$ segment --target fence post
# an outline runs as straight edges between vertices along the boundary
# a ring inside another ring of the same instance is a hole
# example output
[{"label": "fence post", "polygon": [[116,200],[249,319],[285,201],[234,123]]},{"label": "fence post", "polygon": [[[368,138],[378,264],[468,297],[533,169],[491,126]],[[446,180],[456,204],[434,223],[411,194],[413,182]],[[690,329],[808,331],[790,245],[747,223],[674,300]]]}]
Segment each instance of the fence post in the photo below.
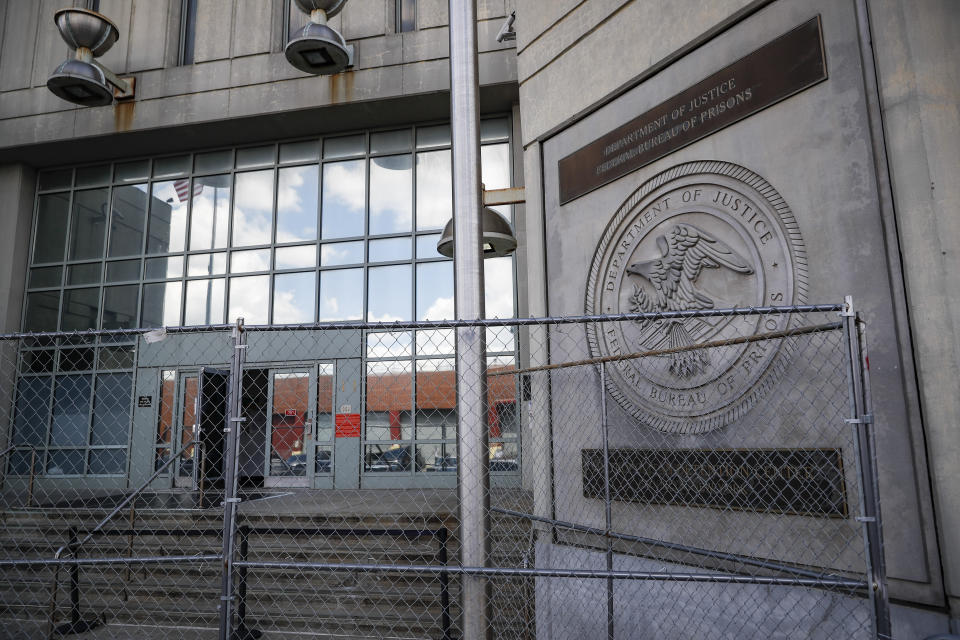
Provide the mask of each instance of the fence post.
[{"label": "fence post", "polygon": [[[605,363],[601,362],[599,366],[601,402],[601,421],[604,474],[605,535],[606,547],[605,557],[606,563],[606,570],[609,572],[613,570],[613,548],[611,535],[612,527],[612,509],[611,502],[609,454],[609,440],[607,414],[607,401],[605,371]],[[613,613],[614,609],[613,578],[609,576],[606,581],[606,597],[607,633],[608,640],[614,640],[614,618]]]},{"label": "fence post", "polygon": [[874,630],[877,638],[892,638],[892,630],[886,586],[885,564],[882,537],[872,408],[869,393],[868,365],[862,343],[861,321],[854,307],[852,297],[848,295],[845,299],[845,310],[841,313],[848,358],[848,372],[851,418],[846,419],[853,427],[860,488],[861,515],[856,519],[862,523],[866,552],[866,577],[870,588],[869,593],[874,622]]},{"label": "fence post", "polygon": [[233,568],[236,537],[236,520],[237,506],[240,500],[237,496],[237,472],[240,424],[243,420],[241,413],[242,376],[246,347],[246,335],[243,329],[243,319],[239,318],[233,329],[233,349],[228,390],[226,418],[224,428],[227,433],[224,456],[224,504],[222,568],[222,584],[219,609],[220,613],[219,639],[228,640],[232,637],[233,593]]}]

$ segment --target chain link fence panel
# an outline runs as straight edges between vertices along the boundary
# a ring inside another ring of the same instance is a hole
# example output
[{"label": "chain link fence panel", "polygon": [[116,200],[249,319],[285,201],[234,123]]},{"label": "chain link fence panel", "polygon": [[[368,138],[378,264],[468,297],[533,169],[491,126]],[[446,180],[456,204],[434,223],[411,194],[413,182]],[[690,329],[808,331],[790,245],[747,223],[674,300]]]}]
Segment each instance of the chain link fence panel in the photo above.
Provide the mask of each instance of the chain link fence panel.
[{"label": "chain link fence panel", "polygon": [[[0,558],[0,637],[43,638],[85,633],[84,638],[467,638],[472,632],[464,620],[480,620],[483,636],[507,639],[620,638],[883,637],[887,622],[869,401],[855,320],[839,305],[473,322],[183,328],[0,336],[0,422],[6,429]],[[471,369],[457,355],[458,337],[482,337],[486,356]]]}]

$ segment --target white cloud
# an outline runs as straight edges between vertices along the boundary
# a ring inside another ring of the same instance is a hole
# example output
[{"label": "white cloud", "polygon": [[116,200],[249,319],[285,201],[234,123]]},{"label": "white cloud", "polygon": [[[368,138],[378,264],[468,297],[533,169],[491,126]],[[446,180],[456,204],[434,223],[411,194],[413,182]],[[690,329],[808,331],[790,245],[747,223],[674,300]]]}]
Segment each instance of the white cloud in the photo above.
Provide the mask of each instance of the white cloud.
[{"label": "white cloud", "polygon": [[412,221],[412,172],[408,169],[392,169],[383,167],[371,162],[370,202],[371,226],[373,232],[410,231]]},{"label": "white cloud", "polygon": [[365,186],[363,178],[364,173],[362,163],[352,162],[327,164],[324,169],[324,183],[325,195],[329,198],[336,201],[354,211],[363,211],[365,204]]},{"label": "white cloud", "polygon": [[489,259],[484,261],[485,291],[485,310],[487,318],[512,318],[514,313],[513,268],[512,258],[508,257]]},{"label": "white cloud", "polygon": [[441,228],[452,217],[452,181],[450,159],[450,151],[442,151],[418,154],[417,165],[417,225],[419,229]]},{"label": "white cloud", "polygon": [[274,293],[274,322],[290,324],[313,322],[313,298],[306,300],[297,300],[293,291],[276,290]]},{"label": "white cloud", "polygon": [[433,303],[426,312],[423,319],[428,320],[445,320],[454,318],[455,302],[454,297],[442,297],[435,299]]}]

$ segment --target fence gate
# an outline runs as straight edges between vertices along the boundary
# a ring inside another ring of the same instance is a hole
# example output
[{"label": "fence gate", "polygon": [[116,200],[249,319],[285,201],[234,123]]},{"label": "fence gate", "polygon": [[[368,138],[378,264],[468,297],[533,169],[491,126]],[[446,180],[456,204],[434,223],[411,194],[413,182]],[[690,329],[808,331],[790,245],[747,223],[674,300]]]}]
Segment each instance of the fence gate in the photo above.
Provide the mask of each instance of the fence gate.
[{"label": "fence gate", "polygon": [[[890,638],[871,409],[862,327],[849,299],[844,304],[489,321],[192,328],[0,336],[0,422],[9,430],[3,462],[3,543],[0,550],[0,637],[167,638],[500,638],[521,640],[599,638]],[[467,371],[455,354],[458,331],[483,334],[487,353],[481,371]],[[464,420],[466,396],[483,404],[478,425]]]}]

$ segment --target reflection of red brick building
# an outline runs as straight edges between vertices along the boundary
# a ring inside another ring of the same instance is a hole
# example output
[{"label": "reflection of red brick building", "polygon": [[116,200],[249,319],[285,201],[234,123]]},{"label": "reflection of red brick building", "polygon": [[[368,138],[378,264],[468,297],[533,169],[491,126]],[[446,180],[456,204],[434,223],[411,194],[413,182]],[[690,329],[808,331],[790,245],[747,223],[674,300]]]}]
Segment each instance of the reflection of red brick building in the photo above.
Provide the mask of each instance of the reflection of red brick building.
[{"label": "reflection of red brick building", "polygon": [[[271,419],[271,442],[277,454],[285,458],[302,451],[305,422],[309,409],[309,377],[278,377],[274,379]],[[388,413],[391,439],[402,440],[401,413],[413,411],[412,375],[408,373],[388,373],[367,375],[366,400],[366,411]],[[417,373],[416,394],[416,409],[420,411],[442,410],[455,415],[456,403],[456,376],[453,370],[438,371],[421,371]],[[487,402],[490,437],[501,438],[503,415],[515,411],[516,393],[515,376],[507,375],[488,376]],[[174,402],[175,380],[165,378],[161,383],[157,435],[157,444],[170,444],[174,426]],[[321,375],[317,382],[317,414],[333,414],[333,376]],[[186,386],[182,411],[182,425],[192,425],[195,420],[196,378],[189,377],[184,379]],[[490,372],[511,371],[513,367],[491,368]],[[193,435],[185,430],[182,442],[188,442]]]},{"label": "reflection of red brick building", "polygon": [[[387,412],[390,416],[391,439],[400,439],[400,413],[412,411],[412,390],[413,376],[407,373],[367,375],[366,412]],[[416,375],[416,410],[444,410],[454,412],[456,408],[456,373],[452,370],[438,371],[419,371]],[[491,437],[501,437],[500,412],[497,407],[516,404],[515,376],[500,375],[488,377],[487,399],[488,407],[488,420]],[[512,370],[512,367],[490,368],[491,372]]]}]

